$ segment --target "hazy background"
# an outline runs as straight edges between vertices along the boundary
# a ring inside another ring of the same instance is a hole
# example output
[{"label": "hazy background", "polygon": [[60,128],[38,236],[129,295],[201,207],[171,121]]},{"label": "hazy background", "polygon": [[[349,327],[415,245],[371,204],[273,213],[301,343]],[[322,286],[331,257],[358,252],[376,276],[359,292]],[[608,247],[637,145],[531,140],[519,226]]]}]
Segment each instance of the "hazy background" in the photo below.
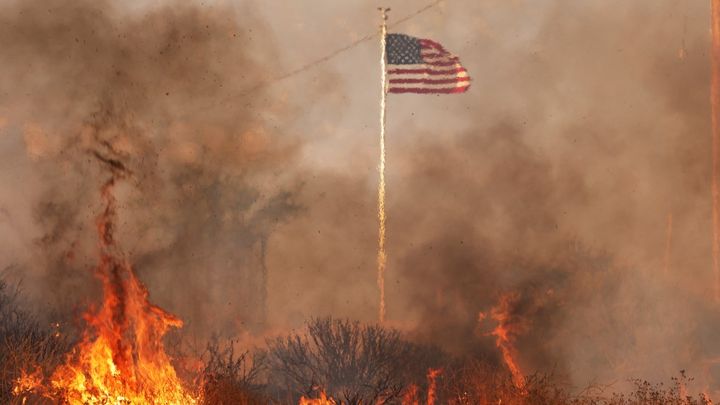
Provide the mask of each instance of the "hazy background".
[{"label": "hazy background", "polygon": [[[186,334],[262,335],[300,326],[310,316],[332,315],[374,322],[378,310],[375,275],[379,73],[377,40],[366,41],[327,62],[280,81],[274,79],[373,32],[379,23],[375,5],[364,1],[134,1],[122,6],[106,1],[1,1],[0,7],[0,264],[10,278],[22,281],[30,303],[45,312],[76,313],[97,296],[91,270],[96,259],[94,221],[100,203],[96,191],[106,174],[90,152],[113,149],[135,174],[119,189],[121,241],[154,300],[186,321]],[[477,353],[496,358],[490,321],[477,321],[505,293],[516,293],[512,317],[523,370],[555,370],[577,383],[622,381],[629,376],[662,380],[684,368],[709,390],[720,388],[718,309],[712,301],[710,238],[709,2],[682,0],[446,1],[391,29],[441,42],[460,58],[474,80],[469,93],[452,96],[390,95],[387,127],[388,319],[417,339],[436,343],[456,354]],[[427,5],[419,1],[388,1],[391,23]],[[673,218],[668,252],[668,216]]]}]

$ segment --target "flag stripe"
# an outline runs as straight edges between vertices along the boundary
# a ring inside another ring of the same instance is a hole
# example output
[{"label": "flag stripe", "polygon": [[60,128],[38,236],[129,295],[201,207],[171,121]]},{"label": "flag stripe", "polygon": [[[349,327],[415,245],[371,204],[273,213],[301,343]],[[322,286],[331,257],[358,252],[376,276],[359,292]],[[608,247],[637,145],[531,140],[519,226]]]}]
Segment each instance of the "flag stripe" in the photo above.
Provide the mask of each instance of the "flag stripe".
[{"label": "flag stripe", "polygon": [[436,83],[432,84],[422,83],[400,83],[388,84],[388,87],[397,88],[409,88],[413,87],[424,88],[453,88],[458,87],[469,86],[472,82],[457,82],[455,83]]},{"label": "flag stripe", "polygon": [[419,88],[438,89],[445,88],[468,87],[472,84],[469,80],[465,82],[443,83],[435,83],[431,84],[425,83],[398,83],[388,84],[388,88]]},{"label": "flag stripe", "polygon": [[392,69],[388,70],[388,74],[418,74],[441,75],[450,75],[458,73],[465,73],[467,72],[465,68],[450,69],[438,70],[425,68],[423,69]]},{"label": "flag stripe", "polygon": [[444,50],[444,48],[438,43],[434,41],[427,39],[420,39],[419,42],[422,46],[435,47]]},{"label": "flag stripe", "polygon": [[422,57],[426,62],[441,61],[448,61],[457,62],[460,60],[457,58],[450,58],[444,55],[440,56],[431,56],[423,55]]},{"label": "flag stripe", "polygon": [[406,93],[423,94],[436,93],[449,94],[462,93],[466,91],[470,86],[463,86],[465,87],[441,88],[434,89],[432,88],[389,88],[388,91],[390,93],[400,93],[398,94]]},{"label": "flag stripe", "polygon": [[437,62],[426,62],[426,64],[433,66],[453,66],[458,64],[458,62],[454,61],[441,61]]},{"label": "flag stripe", "polygon": [[445,84],[456,83],[469,82],[471,78],[467,77],[460,77],[462,78],[442,79],[390,79],[389,82],[391,84]]}]

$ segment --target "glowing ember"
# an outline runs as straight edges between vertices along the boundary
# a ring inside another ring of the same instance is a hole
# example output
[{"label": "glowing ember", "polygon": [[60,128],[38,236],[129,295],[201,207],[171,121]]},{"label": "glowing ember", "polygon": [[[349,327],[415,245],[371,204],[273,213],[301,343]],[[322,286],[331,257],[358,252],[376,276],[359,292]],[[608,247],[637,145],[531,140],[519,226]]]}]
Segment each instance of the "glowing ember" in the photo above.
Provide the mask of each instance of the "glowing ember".
[{"label": "glowing ember", "polygon": [[182,327],[182,321],[149,302],[147,290],[137,278],[134,272],[115,245],[113,236],[115,211],[115,200],[111,192],[117,177],[113,176],[102,188],[102,198],[106,208],[97,220],[101,257],[96,273],[103,283],[103,302],[98,311],[90,310],[84,315],[89,327],[84,331],[81,341],[72,351],[65,364],[57,368],[46,382],[38,372],[29,375],[25,374],[16,382],[14,389],[16,395],[33,391],[38,394],[68,404],[166,404],[189,405],[197,402],[182,386],[163,347],[163,338],[169,327]]}]

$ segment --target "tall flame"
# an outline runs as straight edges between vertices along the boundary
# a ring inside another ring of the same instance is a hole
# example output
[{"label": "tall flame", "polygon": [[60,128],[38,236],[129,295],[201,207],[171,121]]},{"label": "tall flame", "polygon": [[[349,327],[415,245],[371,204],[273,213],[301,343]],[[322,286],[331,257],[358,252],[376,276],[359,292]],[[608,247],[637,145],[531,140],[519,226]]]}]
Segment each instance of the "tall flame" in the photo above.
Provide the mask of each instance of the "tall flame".
[{"label": "tall flame", "polygon": [[442,369],[430,369],[427,376],[428,380],[428,386],[427,405],[435,405],[437,400],[437,377],[442,373]]},{"label": "tall flame", "polygon": [[30,391],[71,405],[92,404],[159,404],[184,405],[193,404],[198,401],[184,389],[164,349],[163,337],[170,327],[182,327],[182,321],[149,302],[147,290],[137,278],[132,268],[115,245],[114,235],[115,201],[112,191],[117,178],[113,176],[101,188],[104,210],[97,220],[100,251],[100,262],[95,272],[103,285],[103,302],[98,310],[90,309],[84,317],[88,325],[82,336],[80,343],[73,349],[66,362],[54,371],[47,382],[33,374],[17,381],[15,388],[15,394]]},{"label": "tall flame", "polygon": [[498,304],[491,309],[490,316],[498,324],[490,334],[496,338],[496,345],[501,352],[504,361],[508,369],[511,373],[513,382],[516,388],[523,390],[525,387],[525,378],[516,359],[517,357],[517,351],[513,345],[516,331],[511,320],[511,316],[510,312],[512,303],[518,299],[518,294],[503,294]]}]

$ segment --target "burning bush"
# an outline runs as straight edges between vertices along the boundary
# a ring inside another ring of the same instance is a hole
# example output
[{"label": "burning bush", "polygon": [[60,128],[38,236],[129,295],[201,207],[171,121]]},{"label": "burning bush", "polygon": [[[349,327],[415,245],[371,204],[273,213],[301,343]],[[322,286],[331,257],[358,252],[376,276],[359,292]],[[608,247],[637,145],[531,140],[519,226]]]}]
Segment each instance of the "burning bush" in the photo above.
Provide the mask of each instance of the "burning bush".
[{"label": "burning bush", "polygon": [[269,383],[268,390],[274,399],[283,403],[296,403],[301,396],[314,397],[321,389],[337,401],[348,405],[396,403],[410,385],[424,381],[427,368],[438,366],[443,357],[440,351],[433,347],[417,345],[403,339],[398,331],[374,325],[363,325],[354,321],[323,318],[310,320],[304,333],[295,333],[269,342],[267,351]]}]

